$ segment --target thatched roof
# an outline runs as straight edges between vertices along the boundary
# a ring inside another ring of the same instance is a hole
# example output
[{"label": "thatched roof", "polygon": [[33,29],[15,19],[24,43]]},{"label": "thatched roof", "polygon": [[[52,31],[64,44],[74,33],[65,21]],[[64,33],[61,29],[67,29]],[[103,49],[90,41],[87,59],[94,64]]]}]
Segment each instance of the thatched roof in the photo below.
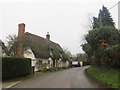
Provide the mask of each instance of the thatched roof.
[{"label": "thatched roof", "polygon": [[[30,48],[31,48],[31,49],[34,54],[36,58],[41,58],[48,59],[50,57],[54,59],[58,59],[62,57],[62,60],[67,60],[67,56],[62,49],[59,44],[56,43],[51,41],[39,36],[26,32],[24,35],[24,36],[23,40],[24,39],[23,43],[24,41],[24,46],[26,46]],[[50,53],[51,51],[52,55]]]}]

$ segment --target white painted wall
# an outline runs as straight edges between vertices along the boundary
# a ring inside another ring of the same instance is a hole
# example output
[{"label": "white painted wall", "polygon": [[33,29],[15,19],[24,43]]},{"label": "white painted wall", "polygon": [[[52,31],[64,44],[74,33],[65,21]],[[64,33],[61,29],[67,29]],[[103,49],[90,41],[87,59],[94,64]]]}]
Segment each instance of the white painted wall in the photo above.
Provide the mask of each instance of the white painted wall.
[{"label": "white painted wall", "polygon": [[26,50],[28,51],[24,51],[24,57],[27,58],[36,59],[31,49]]},{"label": "white painted wall", "polygon": [[50,58],[47,59],[50,61],[50,67],[54,66],[53,65],[53,60]]},{"label": "white painted wall", "polygon": [[68,67],[69,66],[69,62],[67,61],[61,61],[62,67]]},{"label": "white painted wall", "polygon": [[[53,60],[51,58],[45,59],[36,58],[37,64],[36,63],[37,68],[41,70],[43,67],[41,66],[46,66],[47,69],[48,67],[48,69],[52,67],[53,67]],[[42,61],[42,64],[39,64],[40,61]],[[49,62],[49,63],[48,64],[48,62]]]},{"label": "white painted wall", "polygon": [[80,65],[83,66],[83,62],[81,61],[80,60]]},{"label": "white painted wall", "polygon": [[37,71],[36,62],[37,62],[35,57],[31,49],[26,49],[28,50],[24,51],[24,57],[27,58],[31,58],[32,61],[31,62],[32,65],[30,66],[35,66],[35,71]]}]

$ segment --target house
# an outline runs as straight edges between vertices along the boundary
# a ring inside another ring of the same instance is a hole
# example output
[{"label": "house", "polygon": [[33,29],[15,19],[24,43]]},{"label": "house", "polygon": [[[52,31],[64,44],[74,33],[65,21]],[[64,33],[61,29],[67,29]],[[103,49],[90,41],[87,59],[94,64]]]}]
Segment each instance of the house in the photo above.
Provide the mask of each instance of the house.
[{"label": "house", "polygon": [[0,40],[0,57],[6,57],[8,55],[8,51],[7,48],[4,43]]},{"label": "house", "polygon": [[26,24],[22,23],[18,25],[19,29],[18,27],[18,36],[17,53],[17,57],[21,57],[30,58],[32,59],[32,66],[35,66],[35,70],[38,70],[43,69],[42,67],[50,68],[55,67],[67,67],[69,65],[67,56],[62,49],[60,45],[50,40],[50,36],[49,33],[47,33],[46,38],[40,37],[42,36],[35,35],[31,33],[27,32],[25,34],[25,25]]}]

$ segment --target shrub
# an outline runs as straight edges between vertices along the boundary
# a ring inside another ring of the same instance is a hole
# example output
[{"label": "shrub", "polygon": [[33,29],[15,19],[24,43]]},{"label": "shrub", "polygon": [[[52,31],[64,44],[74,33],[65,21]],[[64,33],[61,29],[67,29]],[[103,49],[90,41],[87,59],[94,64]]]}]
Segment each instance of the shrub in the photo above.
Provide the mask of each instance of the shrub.
[{"label": "shrub", "polygon": [[9,57],[5,57],[3,58],[2,59],[2,79],[4,80],[5,79],[9,79],[18,77],[23,76],[30,74],[32,69],[31,68],[31,59],[27,58],[21,58]]},{"label": "shrub", "polygon": [[102,57],[102,61],[109,67],[116,68],[120,68],[120,45],[113,45],[115,46],[108,47],[102,50],[101,52],[103,56]]},{"label": "shrub", "polygon": [[83,61],[83,66],[90,65],[90,62],[88,61]]}]

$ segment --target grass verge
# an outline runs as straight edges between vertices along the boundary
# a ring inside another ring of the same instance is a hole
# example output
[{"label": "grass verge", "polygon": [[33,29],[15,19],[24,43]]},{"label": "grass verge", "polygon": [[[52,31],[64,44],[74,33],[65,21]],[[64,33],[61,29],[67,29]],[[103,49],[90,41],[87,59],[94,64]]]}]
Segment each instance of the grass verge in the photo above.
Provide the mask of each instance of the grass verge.
[{"label": "grass verge", "polygon": [[119,76],[120,78],[120,72],[118,70],[112,69],[107,69],[99,67],[92,67],[94,66],[87,68],[86,71],[87,75],[96,80],[102,84],[109,88],[120,88],[120,81]]}]

